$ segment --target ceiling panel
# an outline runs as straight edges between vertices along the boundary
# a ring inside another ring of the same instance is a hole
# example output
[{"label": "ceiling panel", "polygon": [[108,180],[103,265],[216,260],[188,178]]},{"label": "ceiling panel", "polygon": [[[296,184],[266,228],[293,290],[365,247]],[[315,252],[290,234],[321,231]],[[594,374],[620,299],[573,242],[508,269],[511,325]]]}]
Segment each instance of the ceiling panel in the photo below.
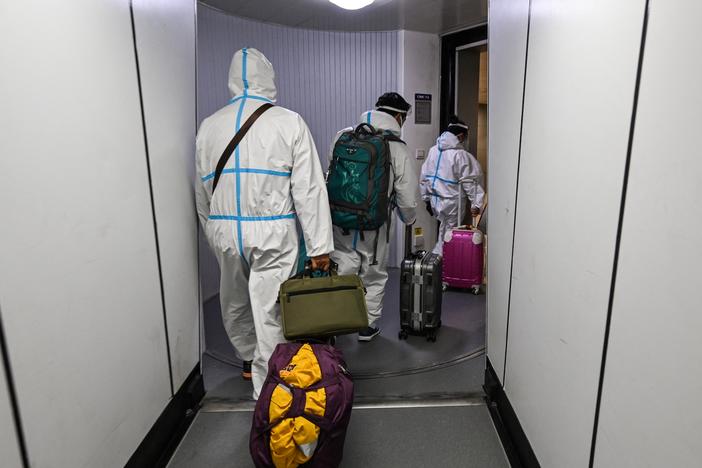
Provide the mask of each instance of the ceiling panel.
[{"label": "ceiling panel", "polygon": [[487,17],[487,0],[377,0],[371,5],[361,10],[351,11],[344,10],[332,4],[327,0],[200,0],[204,4],[237,16],[250,18],[262,21],[312,29],[358,31],[387,30],[403,29],[435,33],[443,33],[467,27],[486,21]]}]

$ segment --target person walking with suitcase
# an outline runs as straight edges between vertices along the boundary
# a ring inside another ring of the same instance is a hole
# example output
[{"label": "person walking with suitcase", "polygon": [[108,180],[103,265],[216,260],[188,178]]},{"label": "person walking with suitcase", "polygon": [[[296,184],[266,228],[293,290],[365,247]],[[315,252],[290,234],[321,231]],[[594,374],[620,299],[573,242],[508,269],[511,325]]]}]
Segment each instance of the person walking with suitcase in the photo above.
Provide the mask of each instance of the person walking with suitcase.
[{"label": "person walking with suitcase", "polygon": [[216,255],[221,269],[220,298],[224,325],[231,342],[244,362],[244,377],[252,376],[254,400],[258,397],[268,372],[268,362],[277,344],[285,342],[278,308],[276,301],[280,285],[296,273],[299,253],[298,220],[301,227],[307,253],[312,259],[312,269],[329,270],[329,254],[333,249],[332,225],[323,172],[309,128],[298,114],[273,104],[276,98],[273,66],[259,50],[243,48],[234,54],[229,73],[229,87],[233,97],[227,105],[202,122],[196,140],[196,164],[199,180],[196,184],[197,212],[209,243]]},{"label": "person walking with suitcase", "polygon": [[[427,210],[440,222],[440,226],[436,244],[432,252],[438,255],[442,255],[444,241],[446,234],[458,225],[458,219],[464,219],[464,208],[468,203],[459,203],[459,195],[462,200],[470,199],[471,214],[477,216],[481,211],[485,194],[482,184],[483,173],[479,163],[475,157],[465,150],[465,144],[468,138],[469,129],[467,125],[455,116],[451,116],[447,130],[440,135],[435,146],[431,148],[421,170],[420,183],[420,188],[422,199],[426,204]],[[462,213],[458,213],[460,204]]]},{"label": "person walking with suitcase", "polygon": [[380,333],[379,320],[382,313],[384,294],[388,276],[387,268],[391,215],[395,207],[401,220],[407,225],[415,223],[417,202],[419,197],[417,180],[407,147],[400,138],[401,129],[412,106],[398,93],[390,92],[382,95],[377,101],[375,108],[362,114],[358,126],[339,131],[332,146],[327,184],[332,216],[335,249],[331,259],[338,264],[340,275],[359,274],[367,290],[366,300],[368,308],[369,329],[359,332],[358,339],[363,342],[370,341]]}]

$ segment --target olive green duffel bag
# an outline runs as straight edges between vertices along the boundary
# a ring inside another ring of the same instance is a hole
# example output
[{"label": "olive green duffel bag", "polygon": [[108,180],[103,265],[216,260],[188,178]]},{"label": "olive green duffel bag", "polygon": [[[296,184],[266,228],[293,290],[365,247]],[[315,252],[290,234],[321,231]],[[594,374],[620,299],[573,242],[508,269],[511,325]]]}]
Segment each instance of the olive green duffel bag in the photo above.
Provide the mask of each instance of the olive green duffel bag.
[{"label": "olive green duffel bag", "polygon": [[361,280],[357,275],[338,275],[334,270],[327,276],[314,277],[309,270],[283,283],[279,295],[284,335],[286,339],[293,340],[315,338],[326,338],[346,334],[356,333],[368,327],[368,316],[365,298],[365,289]]}]

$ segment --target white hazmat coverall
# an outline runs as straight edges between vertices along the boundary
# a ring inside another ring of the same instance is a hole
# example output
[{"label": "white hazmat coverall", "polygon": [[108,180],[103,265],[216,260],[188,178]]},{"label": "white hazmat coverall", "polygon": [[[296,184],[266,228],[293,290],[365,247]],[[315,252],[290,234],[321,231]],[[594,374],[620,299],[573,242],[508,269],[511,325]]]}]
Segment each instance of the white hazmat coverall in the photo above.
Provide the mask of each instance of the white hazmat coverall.
[{"label": "white hazmat coverall", "polygon": [[[339,265],[339,274],[359,274],[367,290],[366,299],[368,310],[369,326],[375,327],[381,316],[386,283],[388,278],[387,267],[389,248],[386,224],[379,229],[376,255],[377,264],[373,266],[373,260],[376,231],[365,231],[362,238],[360,231],[352,230],[346,235],[341,228],[334,226],[334,241],[335,249],[331,256],[333,261]],[[390,141],[391,167],[389,190],[390,196],[394,193],[398,216],[406,224],[414,224],[416,217],[416,208],[419,197],[416,173],[412,164],[407,147],[404,143]],[[377,130],[387,130],[400,137],[401,129],[396,119],[384,112],[373,110],[361,115],[359,123],[369,123]],[[353,130],[352,127],[339,132],[334,141],[338,140],[342,133]],[[332,143],[331,160],[334,145]]]},{"label": "white hazmat coverall", "polygon": [[[458,226],[458,202],[459,190],[462,186],[461,219],[464,217],[467,204],[466,198],[470,199],[472,208],[482,208],[485,193],[482,184],[483,173],[479,163],[476,158],[466,151],[456,135],[447,131],[438,138],[437,145],[431,148],[422,168],[420,179],[420,188],[423,201],[430,201],[434,215],[440,223],[440,228],[433,252],[442,255],[444,241],[446,233]],[[466,182],[458,183],[462,180]]]},{"label": "white hazmat coverall", "polygon": [[284,341],[279,309],[276,302],[281,283],[295,274],[298,260],[299,240],[296,222],[301,226],[308,255],[315,256],[330,253],[333,249],[333,239],[328,200],[323,172],[314,143],[307,125],[298,114],[278,106],[269,109],[256,121],[229,159],[213,195],[212,190],[215,168],[226,146],[250,115],[265,102],[276,102],[273,65],[257,49],[242,49],[234,54],[229,73],[229,88],[233,97],[227,105],[202,122],[197,136],[196,147],[198,182],[195,187],[198,214],[209,243],[217,256],[221,271],[220,298],[225,330],[242,360],[252,360],[254,399],[258,396],[267,373],[267,363],[276,345]]}]

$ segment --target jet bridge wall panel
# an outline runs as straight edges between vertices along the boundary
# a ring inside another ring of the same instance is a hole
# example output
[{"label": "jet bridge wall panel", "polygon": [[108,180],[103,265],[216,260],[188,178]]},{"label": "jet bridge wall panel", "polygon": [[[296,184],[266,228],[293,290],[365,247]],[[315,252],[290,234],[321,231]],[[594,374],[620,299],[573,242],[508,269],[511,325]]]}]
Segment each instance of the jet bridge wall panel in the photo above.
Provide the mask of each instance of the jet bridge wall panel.
[{"label": "jet bridge wall panel", "polygon": [[531,0],[531,10],[513,271],[505,383],[505,390],[543,467],[587,467],[589,460],[621,198],[645,0],[609,1],[605,0],[573,1]]},{"label": "jet bridge wall panel", "polygon": [[22,468],[22,462],[20,454],[18,435],[16,429],[11,406],[8,388],[8,383],[4,367],[0,365],[0,458],[4,467],[11,468]]},{"label": "jet bridge wall panel", "polygon": [[527,34],[528,8],[529,0],[494,0],[490,2],[489,35],[489,120],[488,131],[489,165],[488,172],[489,202],[488,206],[490,222],[488,268],[488,283],[487,348],[488,356],[499,378],[503,379],[507,328],[515,202],[517,180],[522,101]]},{"label": "jet bridge wall panel", "polygon": [[171,397],[150,196],[129,5],[128,0],[55,2],[29,1],[4,3],[0,23],[3,35],[0,54],[12,73],[2,73],[3,109],[0,125],[8,138],[0,139],[0,213],[4,213],[0,233],[0,303],[31,466],[35,468],[93,467],[124,466]]},{"label": "jet bridge wall panel", "polygon": [[653,467],[657,466],[684,467],[699,465],[699,442],[702,431],[702,412],[699,399],[702,394],[702,347],[699,340],[702,327],[702,276],[699,269],[702,264],[700,201],[702,197],[699,130],[702,126],[701,104],[702,60],[699,37],[699,20],[702,16],[702,5],[692,0],[651,1],[634,137],[605,373],[594,467],[602,468]]},{"label": "jet bridge wall panel", "polygon": [[199,360],[199,294],[197,260],[198,240],[193,191],[196,117],[195,52],[195,13],[196,5],[194,0],[134,0],[134,9],[137,47],[139,57],[148,144],[152,175],[152,184],[158,233],[174,387],[177,391]]}]

